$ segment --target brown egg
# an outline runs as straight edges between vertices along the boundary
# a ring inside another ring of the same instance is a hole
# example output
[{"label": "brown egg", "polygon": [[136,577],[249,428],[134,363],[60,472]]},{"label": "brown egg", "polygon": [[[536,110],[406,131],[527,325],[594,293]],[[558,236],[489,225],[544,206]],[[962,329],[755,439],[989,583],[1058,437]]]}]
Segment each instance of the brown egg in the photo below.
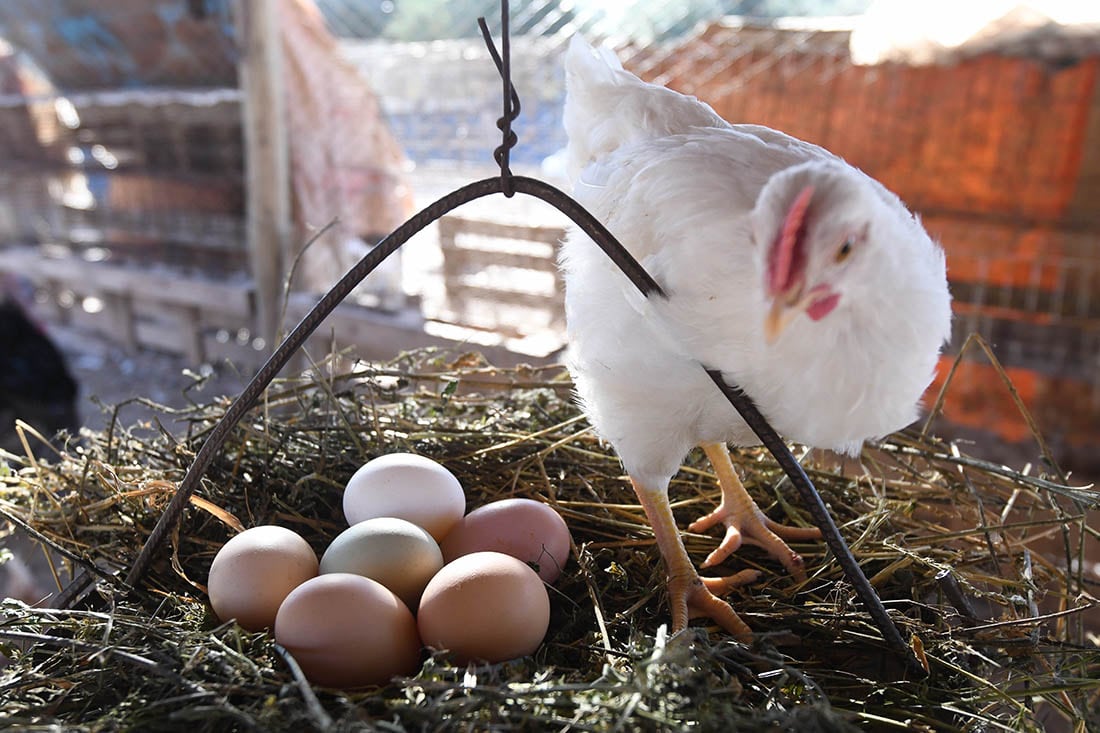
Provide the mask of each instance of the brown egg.
[{"label": "brown egg", "polygon": [[208,595],[215,614],[224,622],[234,618],[245,629],[255,631],[273,625],[280,605],[291,591],[318,573],[318,559],[311,547],[300,535],[284,527],[266,525],[248,529],[231,538],[217,553],[210,568],[208,583]]},{"label": "brown egg", "polygon": [[449,562],[461,556],[476,552],[489,551],[504,553],[533,565],[544,582],[553,583],[559,576],[568,559],[570,548],[570,534],[565,522],[557,512],[542,502],[521,498],[513,498],[490,503],[476,509],[459,521],[441,543],[444,561]]},{"label": "brown egg", "polygon": [[413,615],[398,597],[379,583],[363,576],[347,573],[334,573],[319,576],[304,583],[288,595],[278,611],[274,631],[276,641],[290,651],[309,681],[322,686],[348,688],[386,684],[394,676],[411,674],[417,670],[421,645]]},{"label": "brown egg", "polygon": [[460,482],[449,470],[427,457],[406,453],[394,453],[375,458],[363,465],[349,480],[343,496],[343,509],[349,525],[377,517],[398,517],[424,528],[439,542],[462,516],[465,510],[465,496]]},{"label": "brown egg", "polygon": [[548,594],[538,574],[523,562],[508,555],[494,552],[477,552],[459,558],[444,566],[428,584],[422,596],[418,616],[418,626],[423,643],[436,649],[448,651],[448,657],[459,664],[477,660],[496,663],[533,653],[540,645],[548,629],[550,609]]}]

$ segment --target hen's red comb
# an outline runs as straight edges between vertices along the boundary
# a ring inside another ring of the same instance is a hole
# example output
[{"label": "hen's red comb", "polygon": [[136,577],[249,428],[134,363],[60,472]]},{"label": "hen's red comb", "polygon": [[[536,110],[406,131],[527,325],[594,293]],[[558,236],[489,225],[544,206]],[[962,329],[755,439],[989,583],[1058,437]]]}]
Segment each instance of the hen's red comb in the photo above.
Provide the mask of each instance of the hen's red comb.
[{"label": "hen's red comb", "polygon": [[785,291],[795,283],[805,266],[805,252],[803,242],[805,231],[805,217],[815,188],[811,185],[803,188],[790,206],[769,255],[768,288],[770,295],[774,296]]}]

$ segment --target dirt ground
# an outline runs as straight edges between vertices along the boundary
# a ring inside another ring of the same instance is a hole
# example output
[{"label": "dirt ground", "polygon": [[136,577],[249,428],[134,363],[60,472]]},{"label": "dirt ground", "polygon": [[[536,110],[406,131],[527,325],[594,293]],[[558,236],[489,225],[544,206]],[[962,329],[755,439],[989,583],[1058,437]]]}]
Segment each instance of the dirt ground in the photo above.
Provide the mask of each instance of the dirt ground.
[{"label": "dirt ground", "polygon": [[[122,404],[137,398],[146,398],[158,404],[176,408],[195,402],[208,402],[215,396],[225,395],[236,396],[249,380],[227,365],[190,365],[183,357],[147,350],[131,353],[102,339],[70,329],[51,328],[51,335],[66,357],[71,371],[79,386],[78,410],[83,426],[95,430],[104,429],[111,417],[110,408],[120,404],[120,421],[129,425],[143,409],[139,406]],[[182,427],[167,423],[164,427],[175,432]]]}]

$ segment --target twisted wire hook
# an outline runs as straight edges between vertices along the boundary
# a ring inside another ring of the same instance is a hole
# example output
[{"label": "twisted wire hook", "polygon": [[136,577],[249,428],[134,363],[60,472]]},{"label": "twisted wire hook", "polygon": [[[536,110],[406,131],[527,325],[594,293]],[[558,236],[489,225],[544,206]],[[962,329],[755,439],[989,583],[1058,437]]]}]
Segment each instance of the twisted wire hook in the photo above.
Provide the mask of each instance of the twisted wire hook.
[{"label": "twisted wire hook", "polygon": [[511,125],[518,117],[521,111],[520,99],[511,79],[509,12],[508,0],[501,0],[502,38],[500,54],[497,50],[484,17],[478,17],[478,24],[488,51],[501,77],[503,85],[503,114],[495,123],[502,133],[502,144],[495,149],[493,155],[501,171],[502,193],[510,199],[515,192],[511,182],[512,174],[510,167],[510,151],[519,141]]}]

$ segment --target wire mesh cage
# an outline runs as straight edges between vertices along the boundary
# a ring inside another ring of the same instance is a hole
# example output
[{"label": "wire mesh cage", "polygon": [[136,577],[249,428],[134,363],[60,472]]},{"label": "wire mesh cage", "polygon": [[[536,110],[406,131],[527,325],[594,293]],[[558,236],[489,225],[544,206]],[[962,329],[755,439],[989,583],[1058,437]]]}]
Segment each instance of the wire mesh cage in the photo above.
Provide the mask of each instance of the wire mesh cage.
[{"label": "wire mesh cage", "polygon": [[40,197],[24,216],[38,219],[30,228],[39,238],[92,246],[96,230],[110,231],[120,250],[144,245],[154,249],[156,260],[178,257],[190,246],[202,262],[204,245],[223,250],[220,257],[240,248],[240,233],[231,222],[242,210],[240,129],[232,23],[226,4],[206,3],[177,8],[141,3],[34,3],[17,0],[0,7],[0,27],[7,44],[2,108],[12,124],[0,147],[6,166],[40,182]]}]

